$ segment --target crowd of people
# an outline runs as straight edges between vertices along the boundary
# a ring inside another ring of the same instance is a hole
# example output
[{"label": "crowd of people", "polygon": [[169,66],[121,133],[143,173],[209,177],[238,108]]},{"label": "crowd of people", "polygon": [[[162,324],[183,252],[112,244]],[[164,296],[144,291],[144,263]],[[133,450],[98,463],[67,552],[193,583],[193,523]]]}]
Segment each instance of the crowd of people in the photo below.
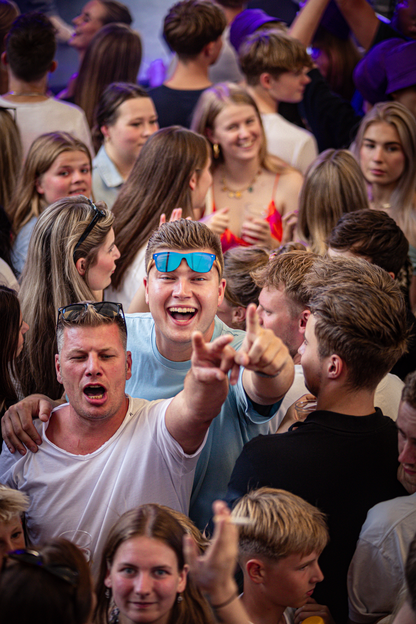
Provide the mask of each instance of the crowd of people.
[{"label": "crowd of people", "polygon": [[[128,7],[115,0],[89,0],[69,30],[57,16],[53,2],[38,3],[35,11],[0,0],[1,69],[0,74],[0,353],[0,409],[3,444],[0,456],[0,614],[5,624],[215,624],[298,624],[315,615],[326,624],[416,624],[416,139],[416,0],[393,3],[390,22],[366,0],[306,0],[290,25],[282,20],[278,2],[273,16],[240,0],[181,0],[169,8],[161,28],[173,58],[161,84],[137,84],[143,44]],[[49,91],[48,74],[56,70],[56,25],[79,54],[79,66],[59,95]]]}]

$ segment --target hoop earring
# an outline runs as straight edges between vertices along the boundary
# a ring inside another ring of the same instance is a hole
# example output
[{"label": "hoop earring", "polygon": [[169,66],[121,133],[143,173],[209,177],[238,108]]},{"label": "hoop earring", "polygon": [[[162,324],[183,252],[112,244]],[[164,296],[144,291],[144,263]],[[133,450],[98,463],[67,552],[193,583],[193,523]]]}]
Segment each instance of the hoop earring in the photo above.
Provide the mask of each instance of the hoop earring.
[{"label": "hoop earring", "polygon": [[220,148],[218,144],[216,143],[214,143],[212,147],[213,149],[213,153],[214,159],[218,159],[220,155]]}]

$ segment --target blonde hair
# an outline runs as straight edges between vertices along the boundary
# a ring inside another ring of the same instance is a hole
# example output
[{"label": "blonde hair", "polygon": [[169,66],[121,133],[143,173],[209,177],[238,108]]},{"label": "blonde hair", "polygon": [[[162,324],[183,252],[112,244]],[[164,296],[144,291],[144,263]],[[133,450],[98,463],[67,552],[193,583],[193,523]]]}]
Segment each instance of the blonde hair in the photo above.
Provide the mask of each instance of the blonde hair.
[{"label": "blonde hair", "polygon": [[246,77],[248,85],[254,86],[258,84],[262,73],[268,73],[276,80],[283,72],[296,72],[306,67],[312,68],[313,64],[303,44],[286,33],[274,30],[263,31],[252,33],[246,40],[245,39],[239,50],[239,59],[242,71]]},{"label": "blonde hair", "polygon": [[307,556],[313,552],[320,554],[328,542],[329,536],[324,514],[315,507],[296,495],[283,490],[265,487],[247,493],[241,498],[232,511],[232,517],[246,517],[252,520],[252,524],[241,526],[239,532],[239,555],[240,561],[252,556],[262,556],[272,560],[277,561],[292,554]]},{"label": "blonde hair", "polygon": [[48,171],[60,154],[67,152],[80,151],[86,154],[91,168],[91,156],[87,147],[84,143],[66,132],[54,132],[41,135],[31,145],[17,183],[15,191],[7,209],[15,234],[33,217],[38,217],[47,205],[43,195],[39,194],[36,188],[36,184],[43,174]]},{"label": "blonde hair", "polygon": [[[275,173],[283,173],[287,168],[277,163],[273,157],[268,154],[266,138],[259,110],[254,100],[248,92],[234,83],[228,82],[223,83],[219,83],[207,89],[201,94],[194,112],[191,125],[192,130],[207,137],[210,143],[212,150],[212,143],[208,136],[210,130],[214,132],[215,120],[219,114],[229,105],[242,105],[251,106],[254,110],[260,124],[262,136],[262,143],[259,154],[260,166],[269,171]],[[220,147],[220,152],[218,158],[214,158],[214,154],[212,153],[212,163],[214,168],[225,161]]]},{"label": "blonde hair", "polygon": [[360,161],[360,153],[365,133],[370,125],[376,123],[386,123],[394,127],[398,134],[405,157],[405,164],[403,173],[397,182],[390,199],[391,208],[390,214],[406,234],[416,223],[414,200],[416,185],[416,121],[409,109],[397,102],[382,102],[377,104],[366,114],[361,123],[351,149],[359,163]]},{"label": "blonde hair", "polygon": [[299,198],[299,208],[297,228],[299,238],[305,241],[313,252],[321,255],[327,251],[326,239],[343,214],[363,209],[369,208],[364,176],[351,153],[346,150],[340,150],[328,149],[320,154],[307,170]]},{"label": "blonde hair", "polygon": [[29,508],[29,498],[22,492],[10,488],[4,485],[0,484],[0,522],[5,524],[11,522],[16,516],[20,516]]},{"label": "blonde hair", "polygon": [[[88,199],[82,195],[59,200],[47,208],[38,219],[30,241],[27,260],[24,268],[20,293],[22,315],[29,325],[20,361],[19,374],[25,396],[34,392],[40,392],[56,399],[62,396],[63,386],[57,382],[54,364],[54,356],[57,351],[55,332],[57,308],[79,301],[94,300],[94,296],[87,283],[89,270],[94,266],[99,249],[112,227],[114,217],[103,202],[98,202],[97,207],[106,215],[97,221],[91,231],[74,253],[75,246],[94,216],[94,211]],[[83,277],[77,272],[76,261],[80,258],[84,258],[86,271]]]}]

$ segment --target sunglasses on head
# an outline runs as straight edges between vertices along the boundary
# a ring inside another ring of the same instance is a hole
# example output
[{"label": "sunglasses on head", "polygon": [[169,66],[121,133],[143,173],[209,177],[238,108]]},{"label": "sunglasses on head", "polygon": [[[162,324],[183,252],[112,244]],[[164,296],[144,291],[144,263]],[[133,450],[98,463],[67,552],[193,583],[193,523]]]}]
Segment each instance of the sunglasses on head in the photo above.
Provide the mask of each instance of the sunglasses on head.
[{"label": "sunglasses on head", "polygon": [[120,317],[122,320],[126,328],[126,325],[124,313],[122,304],[108,301],[101,302],[90,302],[70,304],[64,307],[59,308],[58,311],[57,324],[61,318],[66,321],[72,321],[76,322],[81,314],[89,308],[87,307],[92,307],[96,312],[102,316],[110,318]]},{"label": "sunglasses on head", "polygon": [[73,253],[73,259],[75,264],[75,253],[79,247],[84,241],[88,236],[94,227],[98,220],[106,216],[104,212],[96,207],[96,205],[88,198],[89,205],[93,208],[94,212],[93,218],[86,228],[75,246]]},{"label": "sunglasses on head", "polygon": [[159,272],[168,273],[176,270],[184,258],[190,269],[198,273],[206,273],[210,271],[216,259],[215,254],[211,254],[204,252],[187,252],[187,253],[172,251],[167,252],[160,252],[152,254],[155,262],[156,268]]},{"label": "sunglasses on head", "polygon": [[12,551],[7,554],[3,561],[2,570],[4,571],[7,565],[8,560],[12,560],[24,564],[43,568],[46,571],[75,587],[77,585],[79,573],[68,566],[56,564],[44,564],[42,555],[38,551],[29,549],[22,549],[20,550]]}]

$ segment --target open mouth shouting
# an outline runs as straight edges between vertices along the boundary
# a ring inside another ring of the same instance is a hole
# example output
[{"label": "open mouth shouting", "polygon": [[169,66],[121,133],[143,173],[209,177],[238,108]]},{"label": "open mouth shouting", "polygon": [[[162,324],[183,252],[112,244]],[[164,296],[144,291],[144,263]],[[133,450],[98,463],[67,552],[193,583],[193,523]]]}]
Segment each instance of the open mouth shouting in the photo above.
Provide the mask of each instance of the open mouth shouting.
[{"label": "open mouth shouting", "polygon": [[177,306],[168,308],[168,312],[171,317],[176,321],[182,321],[186,322],[191,320],[195,316],[197,312],[196,308],[192,307],[184,306]]},{"label": "open mouth shouting", "polygon": [[97,383],[95,384],[90,384],[84,387],[83,392],[84,395],[87,399],[89,403],[97,404],[101,404],[106,400],[107,394],[107,389],[101,384]]}]

